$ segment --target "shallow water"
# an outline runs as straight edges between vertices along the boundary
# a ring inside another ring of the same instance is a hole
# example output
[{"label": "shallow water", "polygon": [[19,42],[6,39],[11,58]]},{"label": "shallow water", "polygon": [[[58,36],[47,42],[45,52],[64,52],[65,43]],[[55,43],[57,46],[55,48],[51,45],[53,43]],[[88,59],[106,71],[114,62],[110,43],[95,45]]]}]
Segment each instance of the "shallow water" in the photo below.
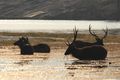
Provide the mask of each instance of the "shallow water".
[{"label": "shallow water", "polygon": [[88,30],[89,25],[91,24],[91,26],[95,29],[101,29],[106,28],[107,25],[108,29],[115,28],[120,28],[120,21],[113,21],[97,20],[0,20],[0,31],[23,31],[27,32],[25,31],[31,31],[46,32],[44,31],[49,32],[54,32],[68,30],[72,30],[75,26],[81,30]]},{"label": "shallow water", "polygon": [[87,61],[89,60],[84,61],[82,60],[78,60],[70,56],[66,57],[64,57],[65,48],[53,48],[51,52],[52,53],[39,54],[41,53],[36,53],[33,55],[21,55],[19,54],[19,50],[17,47],[9,46],[7,47],[0,47],[0,80],[38,80],[120,80],[120,54],[119,56],[120,50],[112,51],[114,52],[109,52],[108,56],[106,60],[100,60],[94,61],[96,60]]}]

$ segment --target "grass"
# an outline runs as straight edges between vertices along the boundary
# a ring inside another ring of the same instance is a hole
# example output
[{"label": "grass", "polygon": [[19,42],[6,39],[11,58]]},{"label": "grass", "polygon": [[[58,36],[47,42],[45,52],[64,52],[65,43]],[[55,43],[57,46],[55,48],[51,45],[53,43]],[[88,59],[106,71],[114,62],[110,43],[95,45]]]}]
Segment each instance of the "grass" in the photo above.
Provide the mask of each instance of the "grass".
[{"label": "grass", "polygon": [[[15,40],[14,39],[8,40],[0,40],[0,45],[2,46],[9,45],[13,45],[14,42],[21,36],[27,36],[29,38],[30,42],[32,45],[40,43],[46,43],[51,45],[55,44],[53,45],[60,43],[62,44],[60,45],[65,44],[63,43],[67,40],[72,41],[73,39],[73,35],[71,32],[70,34],[66,33],[47,33],[37,32],[33,32],[19,33],[5,32],[0,32],[0,36],[8,36],[6,37],[13,36],[18,38]],[[120,35],[108,35],[106,39],[104,39],[104,42],[107,43],[120,43]],[[95,41],[94,37],[88,34],[78,34],[77,40],[78,39],[79,40],[93,42]],[[102,36],[101,34],[100,36]]]}]

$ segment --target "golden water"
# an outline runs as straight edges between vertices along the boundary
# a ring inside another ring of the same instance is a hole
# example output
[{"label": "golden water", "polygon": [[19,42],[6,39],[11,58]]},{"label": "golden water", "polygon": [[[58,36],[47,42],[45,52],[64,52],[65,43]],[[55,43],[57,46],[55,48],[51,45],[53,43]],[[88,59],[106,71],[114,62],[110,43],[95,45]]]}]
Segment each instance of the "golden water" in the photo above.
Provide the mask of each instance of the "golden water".
[{"label": "golden water", "polygon": [[119,57],[120,50],[111,52],[110,51],[106,60],[90,61],[81,61],[71,57],[72,56],[68,56],[68,59],[64,58],[64,54],[65,50],[64,48],[56,48],[52,49],[51,53],[36,53],[33,55],[20,55],[19,53],[19,49],[15,47],[10,46],[8,47],[0,47],[0,80],[120,80],[120,55]]}]

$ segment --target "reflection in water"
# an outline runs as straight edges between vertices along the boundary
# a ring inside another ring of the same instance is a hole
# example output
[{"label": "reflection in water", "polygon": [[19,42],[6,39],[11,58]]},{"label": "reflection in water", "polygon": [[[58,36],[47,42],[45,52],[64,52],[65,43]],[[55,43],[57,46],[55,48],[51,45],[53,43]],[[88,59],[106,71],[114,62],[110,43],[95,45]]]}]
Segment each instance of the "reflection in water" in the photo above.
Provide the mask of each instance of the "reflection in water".
[{"label": "reflection in water", "polygon": [[98,79],[102,80],[101,79],[105,80],[103,79],[107,76],[104,74],[103,76],[103,73],[101,78],[100,74],[104,72],[105,72],[105,74],[108,69],[108,64],[106,60],[100,60],[94,61],[96,60],[89,60],[91,61],[87,60],[76,60],[78,61],[75,60],[74,62],[70,63],[65,63],[65,66],[68,72],[68,74],[67,72],[68,76],[72,78],[71,80],[73,80],[77,78],[78,79],[80,79],[85,80],[83,79],[87,80],[85,79],[90,80],[88,79],[93,80],[100,80]]},{"label": "reflection in water", "polygon": [[21,66],[22,66],[26,65],[30,63],[30,61],[33,61],[31,60],[20,60],[20,62],[15,62],[15,64],[17,64]]},{"label": "reflection in water", "polygon": [[[64,60],[64,55],[65,49],[56,49],[58,48],[52,49],[51,53],[47,54],[44,54],[36,53],[33,55],[19,55],[19,53],[18,49],[14,48],[0,48],[0,79],[3,80],[10,80],[8,79],[15,80],[52,80],[89,80],[112,80],[110,79],[120,80],[120,58],[111,58],[111,55],[108,56],[108,59],[104,60],[83,60],[77,60],[72,57],[69,57],[70,60]],[[116,56],[115,53],[114,55]]]},{"label": "reflection in water", "polygon": [[108,62],[107,64],[106,60],[78,60],[73,62],[71,63],[73,64],[67,63],[65,63],[65,67],[68,69],[73,70],[86,67],[91,68],[106,68],[108,66]]},{"label": "reflection in water", "polygon": [[69,76],[74,77],[75,73],[76,72],[69,72]]},{"label": "reflection in water", "polygon": [[[49,58],[49,54],[46,54],[46,53],[45,54],[42,53],[42,54],[41,53],[38,53],[36,54],[36,53],[34,55],[19,55],[19,59],[18,59],[19,60],[14,63],[14,64],[17,64],[21,66],[25,66],[25,65],[33,65],[35,63],[36,59],[39,59],[41,61],[47,60]],[[33,62],[34,62],[34,63]],[[33,63],[33,64],[32,64]]]}]

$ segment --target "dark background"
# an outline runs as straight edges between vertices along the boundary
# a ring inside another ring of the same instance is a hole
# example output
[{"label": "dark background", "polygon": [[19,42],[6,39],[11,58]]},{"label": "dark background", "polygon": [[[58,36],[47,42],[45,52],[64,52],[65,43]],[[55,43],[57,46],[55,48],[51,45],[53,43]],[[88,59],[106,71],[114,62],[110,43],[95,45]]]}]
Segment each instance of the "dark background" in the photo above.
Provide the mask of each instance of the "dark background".
[{"label": "dark background", "polygon": [[119,20],[120,18],[120,8],[119,3],[120,5],[120,0],[0,0],[0,19],[47,19],[64,20]]}]

